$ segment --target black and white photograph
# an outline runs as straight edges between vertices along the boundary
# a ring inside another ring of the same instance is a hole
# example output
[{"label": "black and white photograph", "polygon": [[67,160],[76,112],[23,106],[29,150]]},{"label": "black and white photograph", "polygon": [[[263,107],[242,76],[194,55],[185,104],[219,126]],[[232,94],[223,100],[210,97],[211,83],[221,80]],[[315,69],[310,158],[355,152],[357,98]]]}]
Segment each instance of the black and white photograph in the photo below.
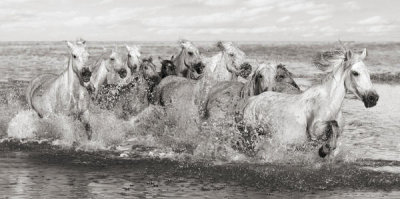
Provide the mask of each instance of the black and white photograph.
[{"label": "black and white photograph", "polygon": [[395,0],[0,0],[0,198],[170,198],[174,199],[271,198],[400,198],[400,1]]}]

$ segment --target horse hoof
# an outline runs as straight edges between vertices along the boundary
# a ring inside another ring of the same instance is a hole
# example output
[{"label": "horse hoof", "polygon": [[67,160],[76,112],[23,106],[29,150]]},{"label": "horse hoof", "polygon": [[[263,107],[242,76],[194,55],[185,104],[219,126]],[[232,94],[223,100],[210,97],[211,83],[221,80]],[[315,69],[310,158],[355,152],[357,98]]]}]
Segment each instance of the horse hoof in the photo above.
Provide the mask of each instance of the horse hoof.
[{"label": "horse hoof", "polygon": [[321,158],[325,158],[327,154],[327,153],[324,152],[323,147],[320,147],[319,152],[318,150],[319,155]]}]

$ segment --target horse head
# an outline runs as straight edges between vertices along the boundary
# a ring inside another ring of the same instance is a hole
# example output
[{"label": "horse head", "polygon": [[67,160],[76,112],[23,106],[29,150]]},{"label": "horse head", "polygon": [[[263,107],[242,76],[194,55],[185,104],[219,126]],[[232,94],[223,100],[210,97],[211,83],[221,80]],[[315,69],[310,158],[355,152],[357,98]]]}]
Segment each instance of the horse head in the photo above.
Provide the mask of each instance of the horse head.
[{"label": "horse head", "polygon": [[241,97],[258,95],[266,91],[286,92],[285,88],[289,85],[290,87],[294,87],[296,90],[300,90],[296,83],[292,78],[292,74],[281,64],[275,65],[268,63],[261,63],[255,70],[250,80],[246,84],[241,93]]},{"label": "horse head", "polygon": [[[354,94],[359,100],[363,101],[366,108],[372,107],[376,105],[378,100],[379,100],[379,96],[376,91],[373,87],[370,77],[369,72],[366,66],[363,61],[367,55],[367,50],[365,49],[360,53],[355,53],[351,50],[344,49],[332,51],[328,51],[320,53],[314,58],[313,62],[319,69],[333,73],[339,71],[341,76],[336,78],[344,78],[344,82],[346,90]],[[335,65],[331,63],[340,63]]]},{"label": "horse head", "polygon": [[[203,63],[201,55],[197,47],[191,42],[186,40],[184,40],[180,41],[181,51],[181,52],[179,57],[183,63],[186,67],[189,75],[192,74],[192,76],[196,78],[196,77],[200,76],[203,72],[205,67],[204,63]],[[191,78],[193,77],[188,77]]]},{"label": "horse head", "polygon": [[128,78],[129,79],[132,74],[131,71],[124,60],[124,53],[120,51],[116,48],[115,48],[105,57],[104,61],[106,68],[108,72],[107,82],[111,84],[119,84],[122,82],[126,82]]},{"label": "horse head", "polygon": [[163,59],[162,57],[158,57],[160,61],[161,65],[160,77],[163,78],[172,75],[178,75],[177,69],[175,65],[172,60],[174,59],[174,56],[172,56],[171,59]]},{"label": "horse head", "polygon": [[356,95],[358,99],[362,100],[366,108],[372,107],[376,105],[378,100],[379,100],[379,96],[373,86],[371,81],[369,72],[365,65],[363,61],[367,55],[367,50],[363,49],[362,53],[358,54],[354,53],[350,50],[348,50],[345,56],[345,61],[347,66],[347,70],[345,82],[345,86],[347,90]]},{"label": "horse head", "polygon": [[217,47],[222,51],[222,55],[226,63],[227,69],[229,72],[233,73],[237,76],[241,76],[246,79],[249,74],[250,76],[251,69],[251,65],[246,61],[246,57],[245,53],[241,50],[232,42],[223,42],[219,41],[218,43],[217,41]]},{"label": "horse head", "polygon": [[149,83],[156,84],[160,81],[160,77],[156,70],[156,66],[153,64],[153,60],[152,57],[147,57],[149,58],[143,58],[139,68],[139,71],[143,76]]},{"label": "horse head", "polygon": [[127,45],[125,46],[128,52],[128,57],[127,64],[130,69],[132,74],[136,73],[140,64],[140,58],[141,54],[140,50],[140,46],[135,45],[130,47],[130,46]]},{"label": "horse head", "polygon": [[78,39],[75,43],[72,43],[67,41],[67,45],[69,49],[70,55],[70,64],[72,64],[72,68],[74,73],[78,76],[80,84],[85,87],[89,86],[92,73],[92,69],[87,63],[89,55],[85,48],[86,46],[86,41],[82,39]]}]

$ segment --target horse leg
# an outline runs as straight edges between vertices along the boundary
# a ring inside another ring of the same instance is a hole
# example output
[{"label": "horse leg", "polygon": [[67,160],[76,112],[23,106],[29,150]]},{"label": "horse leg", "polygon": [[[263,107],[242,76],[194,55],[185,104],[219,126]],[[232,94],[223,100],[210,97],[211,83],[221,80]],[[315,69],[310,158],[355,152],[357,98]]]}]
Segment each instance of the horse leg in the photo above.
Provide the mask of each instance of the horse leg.
[{"label": "horse leg", "polygon": [[86,133],[89,141],[90,139],[91,141],[92,133],[92,129],[89,122],[89,111],[87,110],[85,111],[80,115],[79,119],[83,124],[85,128]]},{"label": "horse leg", "polygon": [[337,121],[336,120],[326,121],[326,127],[324,131],[324,134],[321,139],[327,142],[321,146],[319,150],[319,156],[323,158],[334,150],[336,147],[338,135],[340,134],[341,130]]}]

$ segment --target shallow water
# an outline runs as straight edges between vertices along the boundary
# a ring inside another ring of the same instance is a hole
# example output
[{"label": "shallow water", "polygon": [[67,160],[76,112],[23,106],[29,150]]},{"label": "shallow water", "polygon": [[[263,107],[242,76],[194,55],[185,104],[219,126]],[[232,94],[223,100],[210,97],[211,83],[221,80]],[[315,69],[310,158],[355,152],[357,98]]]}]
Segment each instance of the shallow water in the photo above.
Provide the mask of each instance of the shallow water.
[{"label": "shallow water", "polygon": [[[145,113],[128,121],[119,120],[107,112],[99,111],[94,113],[93,126],[98,135],[93,142],[82,141],[81,151],[95,151],[82,156],[54,151],[13,148],[4,147],[4,143],[0,143],[0,195],[5,196],[49,198],[49,197],[106,198],[136,197],[141,198],[163,197],[180,198],[251,198],[280,197],[341,198],[345,197],[358,198],[400,197],[400,144],[398,137],[400,126],[400,85],[382,82],[375,85],[380,98],[377,106],[367,110],[361,101],[353,99],[350,94],[345,100],[343,110],[346,123],[345,131],[340,139],[337,154],[325,159],[319,158],[315,151],[274,150],[260,154],[263,158],[248,157],[232,149],[229,145],[230,138],[235,136],[234,130],[227,128],[207,127],[202,133],[191,129],[185,132],[180,129],[165,129],[158,108],[154,107],[147,109]],[[35,128],[45,139],[51,134],[65,136],[57,144],[63,147],[72,145],[73,140],[79,140],[81,129],[78,124],[65,117],[61,116],[40,121],[27,111],[23,97],[26,82],[6,81],[10,79],[27,80],[38,74],[45,72],[61,72],[66,51],[61,43],[21,43],[1,44],[0,60],[8,60],[0,65],[1,76],[0,81],[5,82],[0,85],[0,136],[4,138],[11,131],[24,133]],[[93,160],[89,157],[101,149],[109,150],[122,143],[117,149],[117,153],[125,153],[136,160],[113,164],[104,164],[103,159]],[[159,46],[152,44],[144,48],[146,53],[171,54],[175,51],[166,44]],[[98,43],[88,48],[97,54],[103,46],[113,46],[109,43]],[[314,82],[307,79],[297,79],[302,88],[310,86]],[[290,68],[296,73],[303,71],[302,66]],[[395,66],[391,66],[380,70],[387,71]]]},{"label": "shallow water", "polygon": [[0,156],[0,182],[1,186],[0,193],[3,197],[12,196],[19,198],[31,197],[36,198],[62,197],[89,198],[133,197],[142,198],[166,197],[173,198],[234,198],[297,197],[316,197],[339,198],[343,197],[362,198],[376,198],[381,197],[398,198],[400,192],[395,190],[400,177],[389,173],[366,170],[359,170],[356,166],[348,164],[334,165],[327,165],[319,167],[280,165],[270,164],[264,165],[239,164],[222,166],[195,164],[189,164],[158,160],[139,160],[123,166],[107,166],[103,167],[72,164],[73,160],[64,160],[42,152],[38,153],[32,152],[2,152]]}]

